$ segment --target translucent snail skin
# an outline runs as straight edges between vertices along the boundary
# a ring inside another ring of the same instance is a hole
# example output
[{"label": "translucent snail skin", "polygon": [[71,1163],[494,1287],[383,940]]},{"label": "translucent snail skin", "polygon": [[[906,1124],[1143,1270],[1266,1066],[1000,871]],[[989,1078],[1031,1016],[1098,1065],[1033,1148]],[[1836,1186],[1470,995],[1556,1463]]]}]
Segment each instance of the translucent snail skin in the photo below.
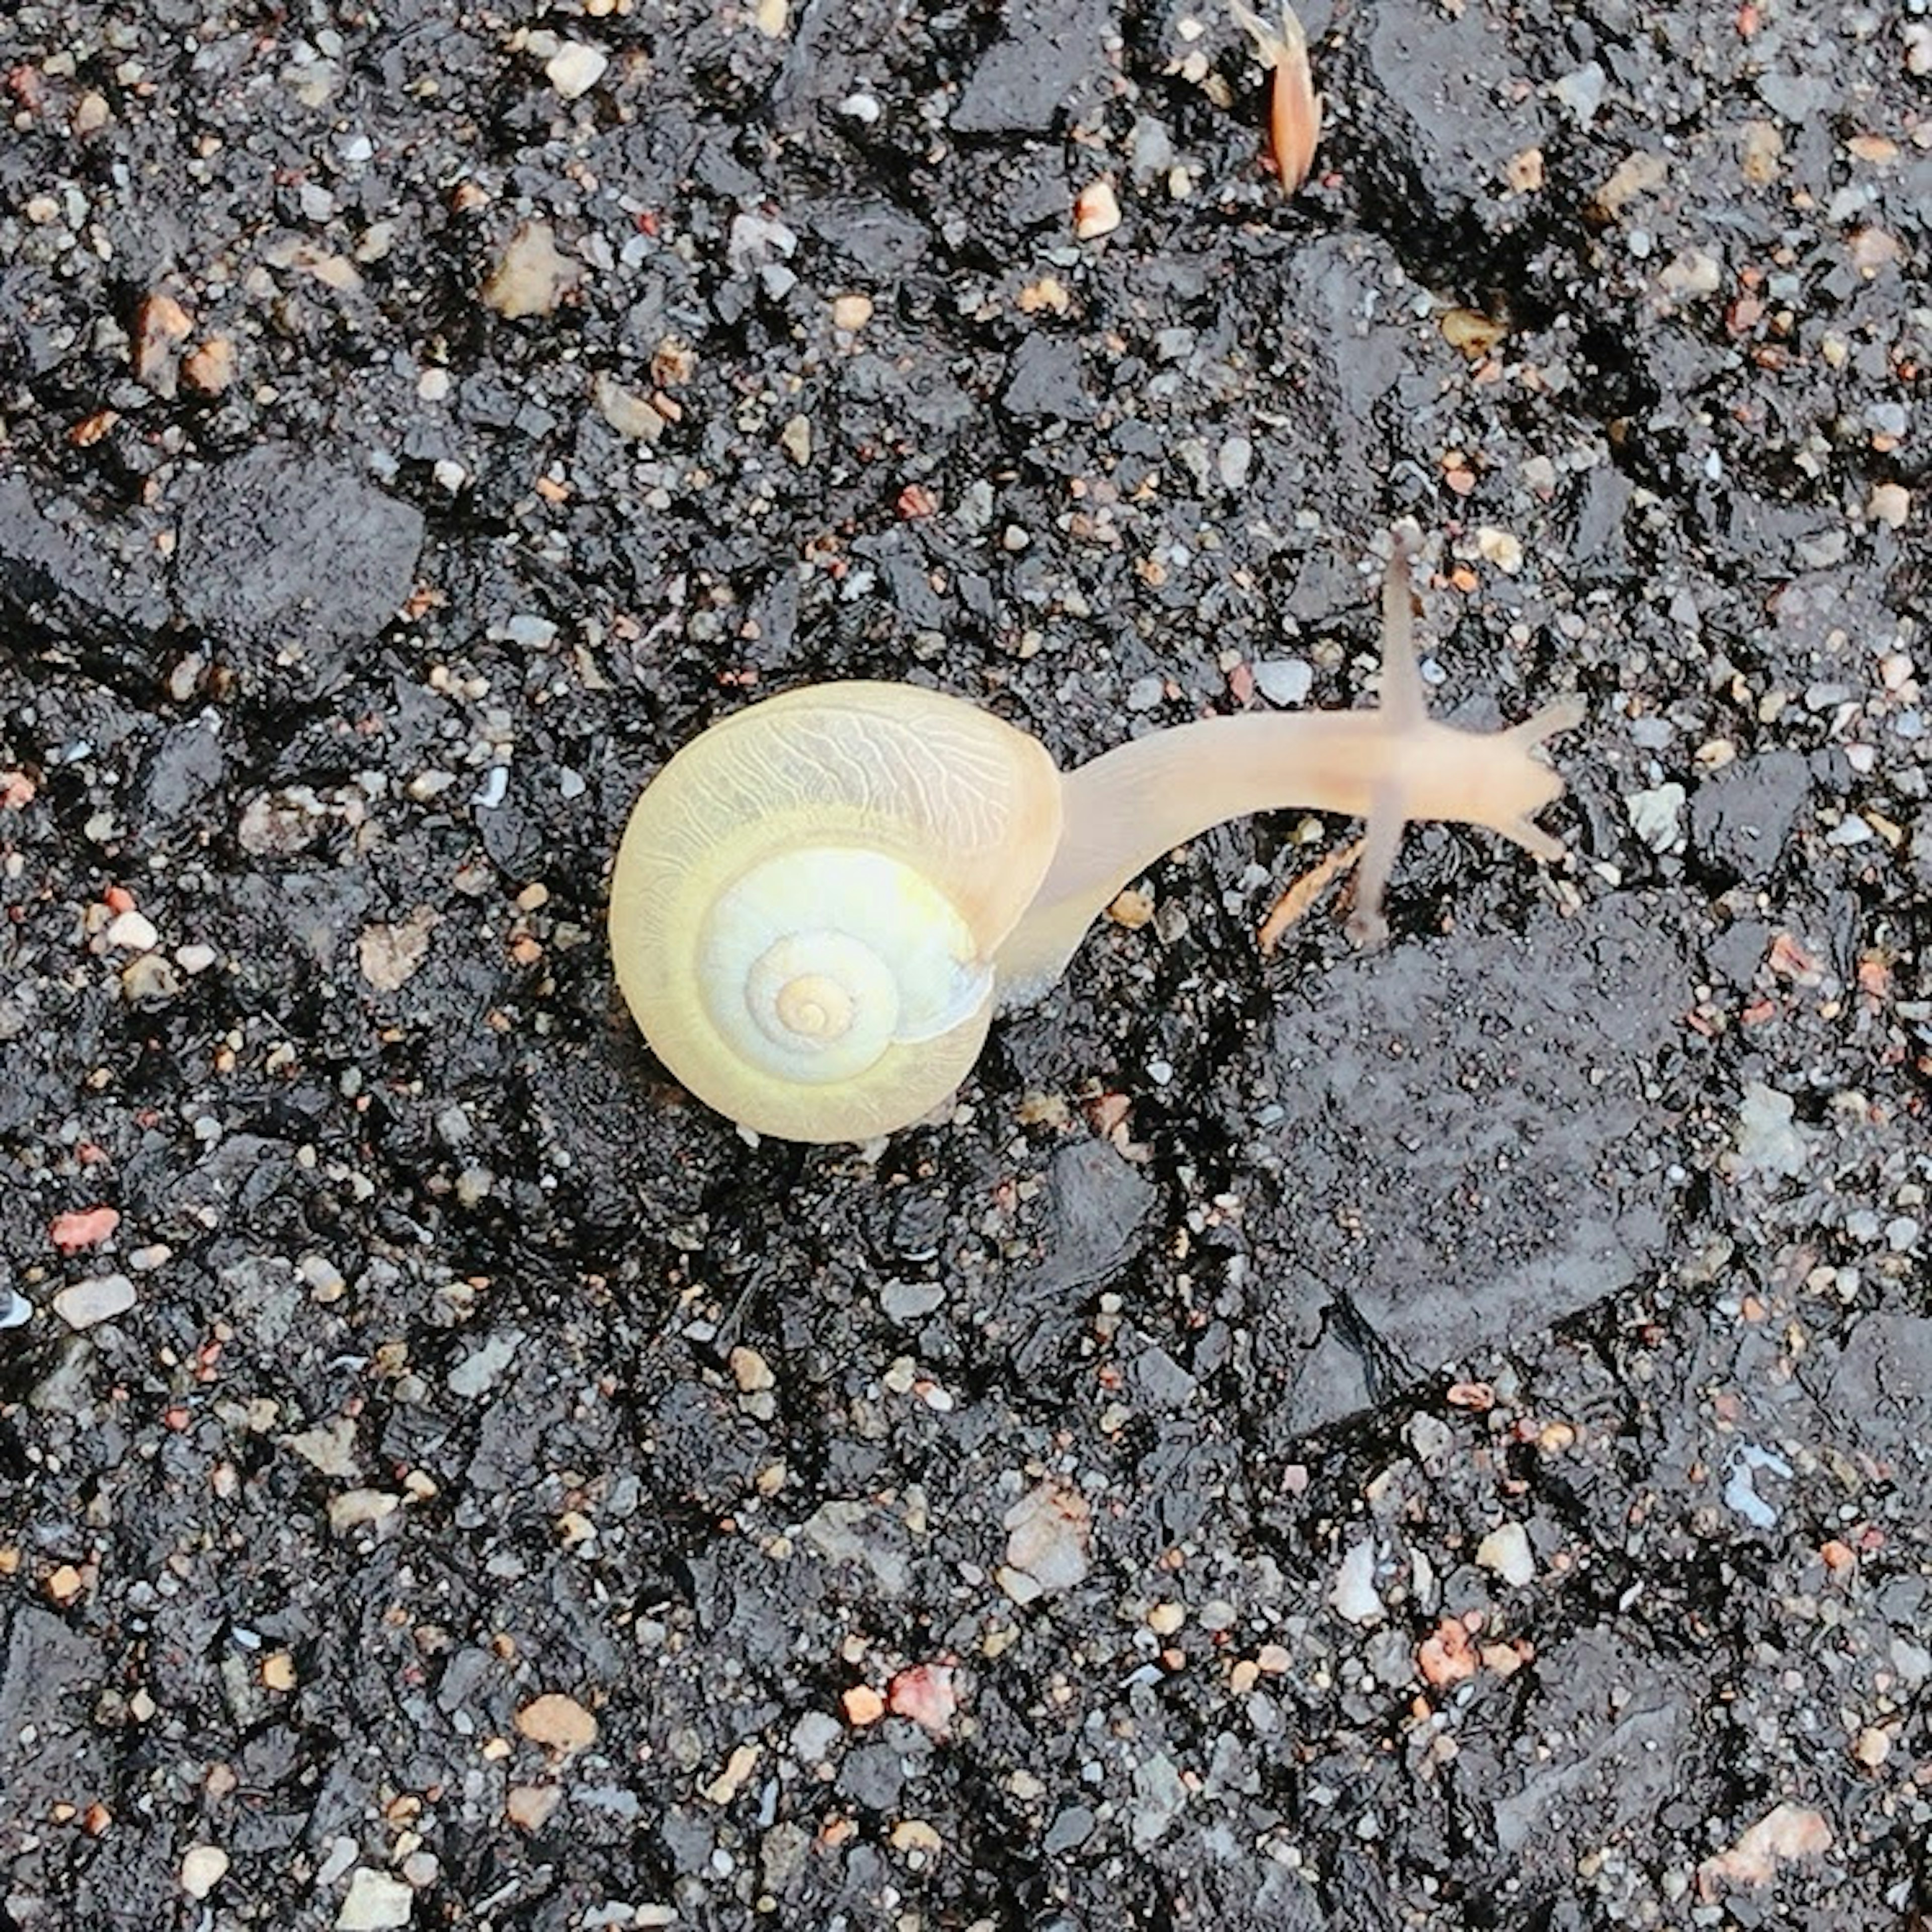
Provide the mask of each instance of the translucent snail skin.
[{"label": "translucent snail skin", "polygon": [[1430,818],[1489,827],[1546,862],[1564,848],[1532,820],[1562,789],[1535,750],[1582,716],[1573,698],[1501,732],[1466,731],[1429,718],[1415,656],[1409,562],[1420,537],[1410,524],[1397,527],[1384,582],[1382,697],[1372,711],[1220,717],[1152,733],[1064,774],[1039,742],[960,698],[877,681],[820,684],[761,701],[713,726],[680,751],[644,790],[626,826],[612,880],[609,926],[617,982],[652,1048],[675,1078],[716,1110],[755,1132],[814,1143],[867,1140],[922,1118],[953,1091],[976,1060],[994,1012],[1035,1000],[1058,978],[1090,923],[1123,887],[1174,848],[1226,819],[1284,808],[1336,811],[1366,820],[1351,934],[1366,945],[1385,936],[1380,902],[1407,821]]}]

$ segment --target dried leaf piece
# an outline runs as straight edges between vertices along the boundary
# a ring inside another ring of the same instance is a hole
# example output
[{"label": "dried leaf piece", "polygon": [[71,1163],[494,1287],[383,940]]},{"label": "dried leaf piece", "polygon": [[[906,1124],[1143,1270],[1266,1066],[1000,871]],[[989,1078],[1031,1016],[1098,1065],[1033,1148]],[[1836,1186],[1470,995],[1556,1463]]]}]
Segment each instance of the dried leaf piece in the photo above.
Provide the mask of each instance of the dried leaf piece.
[{"label": "dried leaf piece", "polygon": [[1254,40],[1258,61],[1275,74],[1270,95],[1270,132],[1274,164],[1286,194],[1292,196],[1307,179],[1322,129],[1322,99],[1312,89],[1305,32],[1289,1],[1283,0],[1279,27],[1263,22],[1240,0],[1229,0],[1233,20]]},{"label": "dried leaf piece", "polygon": [[1720,1886],[1759,1886],[1774,1878],[1778,1866],[1788,1860],[1821,1856],[1832,1847],[1833,1839],[1829,1825],[1820,1812],[1784,1802],[1747,1828],[1729,1850],[1705,1860],[1698,1870],[1700,1895],[1707,1900],[1713,1898]]},{"label": "dried leaf piece", "polygon": [[404,920],[392,924],[371,924],[363,929],[358,941],[358,962],[365,980],[376,990],[386,992],[397,990],[418,970],[428,955],[431,935],[440,917],[433,908],[420,904]]},{"label": "dried leaf piece", "polygon": [[1330,882],[1340,873],[1354,864],[1360,855],[1364,841],[1357,838],[1331,852],[1298,879],[1279,898],[1258,929],[1258,944],[1264,956],[1272,955],[1285,932],[1303,917]]},{"label": "dried leaf piece", "polygon": [[588,1748],[596,1738],[598,1727],[594,1715],[577,1700],[562,1693],[541,1694],[516,1713],[515,1727],[524,1738],[560,1755],[568,1756]]},{"label": "dried leaf piece", "polygon": [[192,321],[182,305],[165,292],[157,291],[144,299],[137,311],[134,338],[133,374],[136,380],[158,397],[171,400],[176,393],[176,352],[191,331]]},{"label": "dried leaf piece", "polygon": [[557,251],[552,229],[545,223],[534,220],[524,222],[518,230],[482,290],[484,304],[508,319],[549,314],[580,277],[580,266]]},{"label": "dried leaf piece", "polygon": [[1490,353],[1504,338],[1506,330],[1504,323],[1478,311],[1457,306],[1444,312],[1438,326],[1445,340],[1473,360]]}]

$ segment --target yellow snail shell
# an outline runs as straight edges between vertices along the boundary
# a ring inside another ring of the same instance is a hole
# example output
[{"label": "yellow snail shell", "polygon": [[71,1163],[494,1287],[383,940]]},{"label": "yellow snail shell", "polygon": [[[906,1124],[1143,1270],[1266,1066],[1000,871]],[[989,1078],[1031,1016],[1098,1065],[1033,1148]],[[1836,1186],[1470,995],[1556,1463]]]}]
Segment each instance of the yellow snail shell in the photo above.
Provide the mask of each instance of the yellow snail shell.
[{"label": "yellow snail shell", "polygon": [[1037,742],[964,701],[908,686],[853,682],[808,688],[766,700],[714,727],[679,752],[644,793],[624,835],[613,880],[610,921],[620,986],[652,1047],[674,1077],[723,1113],[760,1132],[813,1142],[868,1138],[920,1116],[958,1085],[977,1058],[993,1012],[995,950],[1035,896],[1058,840],[1060,774]]}]

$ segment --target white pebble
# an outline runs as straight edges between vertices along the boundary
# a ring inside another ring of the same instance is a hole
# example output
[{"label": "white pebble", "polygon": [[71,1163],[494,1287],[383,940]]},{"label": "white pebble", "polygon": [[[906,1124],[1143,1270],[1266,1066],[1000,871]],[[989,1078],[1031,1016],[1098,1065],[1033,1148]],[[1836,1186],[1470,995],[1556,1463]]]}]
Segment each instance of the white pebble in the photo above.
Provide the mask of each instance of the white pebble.
[{"label": "white pebble", "polygon": [[388,1932],[407,1925],[412,1916],[415,1895],[408,1886],[386,1874],[359,1867],[353,1875],[348,1892],[335,1919],[336,1932]]},{"label": "white pebble", "polygon": [[837,1745],[844,1733],[839,1720],[827,1712],[808,1710],[796,1721],[790,1734],[790,1747],[794,1755],[804,1764],[815,1764],[824,1760]]},{"label": "white pebble", "polygon": [[521,1331],[511,1330],[494,1335],[449,1372],[446,1383],[454,1394],[469,1400],[481,1396],[494,1388],[506,1370],[514,1360],[524,1339]]},{"label": "white pebble", "polygon": [[566,41],[546,65],[546,76],[559,94],[566,101],[578,99],[597,84],[609,64],[609,56],[600,49],[584,42]]},{"label": "white pebble", "polygon": [[1380,1622],[1386,1612],[1373,1582],[1376,1553],[1372,1538],[1366,1538],[1354,1545],[1344,1556],[1328,1600],[1340,1616],[1355,1624],[1365,1624]]},{"label": "white pebble", "polygon": [[1526,1532],[1520,1523],[1508,1521],[1486,1535],[1475,1552],[1475,1562],[1513,1587],[1520,1587],[1532,1581],[1535,1574],[1534,1558]]},{"label": "white pebble", "polygon": [[183,1858],[178,1879],[182,1889],[190,1898],[204,1900],[229,1870],[230,1861],[226,1852],[217,1846],[200,1843],[190,1847]]},{"label": "white pebble", "polygon": [[1902,485],[1888,482],[1876,485],[1870,494],[1865,512],[1868,518],[1895,531],[1902,528],[1911,514],[1911,492]]},{"label": "white pebble", "polygon": [[1079,238],[1097,238],[1119,228],[1122,218],[1118,201],[1111,179],[1103,176],[1084,188],[1076,199],[1075,207],[1074,232]]},{"label": "white pebble", "polygon": [[1736,1172],[1794,1177],[1802,1171],[1808,1161],[1808,1138],[1812,1132],[1795,1122],[1795,1102],[1790,1096],[1756,1082],[1746,1084],[1738,1117]]},{"label": "white pebble", "polygon": [[53,1298],[53,1310],[73,1329],[81,1331],[124,1314],[136,1305],[136,1292],[132,1281],[125,1275],[116,1274],[81,1281],[60,1291]]},{"label": "white pebble", "polygon": [[1497,526],[1484,526],[1477,532],[1478,551],[1487,561],[1505,574],[1514,574],[1520,569],[1524,557],[1521,543],[1514,533]]},{"label": "white pebble", "polygon": [[1053,1481],[1042,1481],[1021,1498],[1006,1514],[1002,1522],[1008,1532],[1005,1565],[998,1576],[1001,1587],[1014,1601],[1024,1603],[1045,1592],[1069,1589],[1083,1580],[1088,1570],[1091,1508],[1081,1492]]},{"label": "white pebble", "polygon": [[1570,111],[1580,126],[1587,126],[1602,104],[1608,78],[1604,68],[1594,60],[1552,82],[1550,91]]},{"label": "white pebble", "polygon": [[1286,707],[1298,706],[1306,702],[1312,688],[1313,673],[1311,664],[1300,658],[1277,658],[1259,661],[1252,667],[1255,684],[1270,704]]},{"label": "white pebble", "polygon": [[137,910],[130,909],[118,914],[108,926],[106,935],[108,945],[112,948],[138,952],[151,952],[158,943],[158,934],[153,923]]},{"label": "white pebble", "polygon": [[1624,802],[1634,830],[1643,844],[1658,854],[1667,853],[1682,846],[1683,837],[1680,820],[1687,796],[1684,787],[1674,782],[1668,782],[1655,788],[1628,796]]}]

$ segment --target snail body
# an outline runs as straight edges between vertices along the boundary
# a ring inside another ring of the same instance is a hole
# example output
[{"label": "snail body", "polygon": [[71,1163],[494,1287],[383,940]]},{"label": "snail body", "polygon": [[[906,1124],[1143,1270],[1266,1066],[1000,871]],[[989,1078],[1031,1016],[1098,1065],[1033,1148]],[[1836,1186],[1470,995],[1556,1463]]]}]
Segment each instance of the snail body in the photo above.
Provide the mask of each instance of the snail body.
[{"label": "snail body", "polygon": [[1372,712],[1220,717],[1154,733],[1064,774],[1039,742],[963,699],[916,687],[864,681],[812,686],[760,702],[706,730],[679,752],[646,788],[627,824],[613,877],[609,920],[616,979],[636,1021],[666,1069],[693,1093],[746,1128],[804,1142],[866,1140],[922,1118],[956,1088],[977,1058],[996,1008],[1028,1004],[1056,981],[1092,920],[1124,886],[1172,848],[1214,824],[1256,811],[1295,806],[1346,812],[1368,819],[1352,930],[1365,942],[1381,938],[1380,895],[1408,818],[1444,818],[1491,826],[1543,860],[1561,856],[1562,844],[1530,820],[1562,787],[1532,750],[1581,714],[1567,701],[1502,733],[1466,732],[1428,719],[1414,661],[1406,530],[1398,532],[1385,586],[1382,703]]}]

